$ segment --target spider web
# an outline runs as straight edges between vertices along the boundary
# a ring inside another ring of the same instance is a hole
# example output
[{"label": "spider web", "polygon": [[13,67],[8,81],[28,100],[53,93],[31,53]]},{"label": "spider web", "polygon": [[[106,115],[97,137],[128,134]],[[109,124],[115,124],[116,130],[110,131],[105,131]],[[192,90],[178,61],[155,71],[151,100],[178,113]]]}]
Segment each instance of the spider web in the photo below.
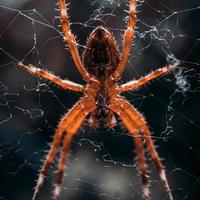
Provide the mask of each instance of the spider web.
[{"label": "spider web", "polygon": [[[79,99],[81,95],[71,92],[65,91],[18,68],[15,64],[15,60],[23,60],[24,63],[47,69],[64,78],[84,84],[72,61],[67,46],[63,44],[57,1],[0,0],[0,95],[0,171],[1,175],[0,190],[0,199],[11,200],[31,199],[38,173],[44,157],[50,146],[55,129],[62,115]],[[137,91],[126,94],[127,99],[144,115],[153,133],[153,137],[159,153],[167,170],[167,175],[175,200],[194,200],[199,199],[199,171],[200,155],[199,140],[200,126],[199,113],[200,75],[199,70],[200,30],[198,25],[200,21],[200,5],[198,1],[145,0],[137,2],[137,21],[136,34],[126,71],[121,82],[126,82],[134,78],[136,79],[162,66],[171,64],[177,59],[182,61],[182,67],[169,74],[154,81]],[[142,186],[132,139],[119,123],[115,130],[101,129],[91,131],[86,122],[73,141],[62,188],[62,199],[89,199],[94,200],[120,199],[125,200],[134,199],[138,200],[142,199]],[[88,34],[96,25],[103,25],[113,32],[120,48],[122,43],[122,35],[126,27],[128,4],[128,0],[84,0],[70,1],[69,9],[72,31],[77,35],[79,50],[83,52]],[[157,173],[150,159],[148,157],[149,174],[152,199],[167,199],[166,193],[161,184]],[[51,199],[55,175],[59,153],[46,179],[46,182],[39,195],[39,199]]]}]

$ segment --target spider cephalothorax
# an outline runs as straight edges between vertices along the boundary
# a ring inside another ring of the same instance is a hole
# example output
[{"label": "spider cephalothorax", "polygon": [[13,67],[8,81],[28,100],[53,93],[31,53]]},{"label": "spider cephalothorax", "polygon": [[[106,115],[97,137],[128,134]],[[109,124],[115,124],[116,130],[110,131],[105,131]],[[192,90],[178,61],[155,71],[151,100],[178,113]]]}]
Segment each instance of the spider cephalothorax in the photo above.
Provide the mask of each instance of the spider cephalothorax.
[{"label": "spider cephalothorax", "polygon": [[116,125],[115,113],[119,117],[128,131],[133,137],[135,143],[135,147],[139,163],[138,167],[142,177],[144,199],[149,200],[150,196],[147,171],[147,167],[144,149],[146,147],[160,176],[162,182],[169,196],[169,200],[174,200],[166,177],[165,170],[154,145],[151,137],[151,133],[147,124],[143,116],[120,94],[126,92],[135,90],[141,87],[150,81],[170,71],[179,65],[179,62],[169,66],[164,67],[155,71],[140,79],[131,81],[122,85],[118,85],[118,81],[123,74],[131,47],[134,31],[136,21],[135,16],[136,0],[130,0],[130,6],[128,27],[124,34],[123,48],[120,55],[114,38],[108,30],[102,27],[97,27],[90,35],[87,41],[85,52],[83,54],[83,62],[80,57],[74,35],[71,32],[67,12],[65,5],[65,0],[59,0],[59,4],[61,13],[61,23],[64,35],[64,39],[67,43],[76,66],[83,78],[87,82],[87,86],[79,85],[67,80],[63,80],[56,76],[41,69],[25,65],[19,62],[17,64],[33,74],[50,81],[63,88],[85,94],[64,116],[59,123],[53,138],[53,142],[45,161],[41,169],[33,197],[34,200],[42,185],[45,177],[56,155],[56,153],[62,142],[62,149],[58,166],[55,183],[54,199],[59,199],[61,185],[68,153],[70,149],[70,144],[74,136],[83,123],[84,119],[89,117],[89,124],[93,127],[97,127],[100,123],[104,123],[108,127],[112,128]]}]

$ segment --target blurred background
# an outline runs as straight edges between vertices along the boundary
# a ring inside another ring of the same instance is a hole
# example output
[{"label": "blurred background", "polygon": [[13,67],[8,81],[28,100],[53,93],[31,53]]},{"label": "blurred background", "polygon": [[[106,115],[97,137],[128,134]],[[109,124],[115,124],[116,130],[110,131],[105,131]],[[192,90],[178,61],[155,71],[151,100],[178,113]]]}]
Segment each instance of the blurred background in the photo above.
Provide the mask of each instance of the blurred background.
[{"label": "blurred background", "polygon": [[[62,90],[53,85],[26,72],[15,65],[15,60],[21,60],[26,64],[30,64],[53,72],[62,78],[66,78],[82,84],[84,83],[74,65],[67,47],[63,41],[57,2],[53,0],[0,0],[0,200],[26,200],[31,199],[40,167],[49,148],[56,127],[60,119],[82,95]],[[155,81],[136,91],[125,94],[126,98],[144,115],[152,131],[156,146],[166,168],[168,180],[175,200],[199,200],[200,136],[200,103],[200,59],[199,55],[200,45],[200,2],[196,0],[173,1],[169,0],[140,0],[137,4],[137,21],[136,34],[128,64],[121,83],[138,78],[162,66],[172,63],[177,59],[182,60],[181,68]],[[103,129],[91,130],[86,122],[74,139],[71,149],[62,188],[62,199],[77,200],[110,200],[114,199],[131,200],[142,200],[142,186],[138,169],[133,140],[119,122],[114,130]],[[122,34],[126,28],[128,4],[127,0],[74,0],[68,2],[72,33],[76,34],[80,55],[84,50],[88,34],[98,25],[103,25],[114,34],[121,51],[123,38]],[[152,198],[161,200],[168,199],[151,160],[147,154]],[[54,176],[57,164],[59,153],[38,196],[38,199],[51,199],[54,183]]]}]

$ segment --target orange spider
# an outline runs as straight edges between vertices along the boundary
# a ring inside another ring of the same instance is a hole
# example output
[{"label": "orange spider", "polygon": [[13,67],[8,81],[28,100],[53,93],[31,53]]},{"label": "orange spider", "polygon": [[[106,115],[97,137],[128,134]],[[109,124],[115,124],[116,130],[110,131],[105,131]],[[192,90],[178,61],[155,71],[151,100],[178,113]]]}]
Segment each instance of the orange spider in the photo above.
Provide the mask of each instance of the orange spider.
[{"label": "orange spider", "polygon": [[67,159],[67,155],[70,149],[70,143],[85,119],[89,115],[89,125],[93,127],[97,127],[99,123],[105,123],[109,128],[113,128],[116,124],[115,114],[119,116],[127,129],[134,139],[136,151],[139,162],[139,168],[141,175],[143,187],[144,200],[150,199],[146,160],[144,152],[144,145],[146,145],[147,149],[160,176],[162,182],[168,194],[170,200],[174,200],[166,177],[165,169],[160,159],[152,140],[149,128],[143,116],[120,94],[126,92],[138,89],[150,81],[174,69],[180,62],[159,69],[138,80],[134,80],[121,85],[117,84],[124,71],[130,51],[132,42],[134,35],[134,29],[136,22],[136,17],[135,13],[136,7],[136,0],[130,0],[130,6],[128,26],[124,34],[123,48],[120,54],[113,35],[106,29],[100,26],[94,29],[87,40],[86,47],[81,60],[77,47],[74,35],[71,33],[67,10],[65,4],[65,0],[59,0],[62,28],[64,35],[64,39],[67,43],[76,66],[83,78],[88,84],[85,86],[66,80],[62,80],[58,77],[41,69],[25,65],[20,62],[16,64],[29,72],[52,82],[67,90],[83,93],[84,95],[61,120],[54,135],[53,142],[45,161],[41,169],[33,197],[34,200],[42,185],[45,177],[49,169],[64,136],[62,149],[59,161],[55,184],[54,199],[59,199],[60,195],[61,185]]}]

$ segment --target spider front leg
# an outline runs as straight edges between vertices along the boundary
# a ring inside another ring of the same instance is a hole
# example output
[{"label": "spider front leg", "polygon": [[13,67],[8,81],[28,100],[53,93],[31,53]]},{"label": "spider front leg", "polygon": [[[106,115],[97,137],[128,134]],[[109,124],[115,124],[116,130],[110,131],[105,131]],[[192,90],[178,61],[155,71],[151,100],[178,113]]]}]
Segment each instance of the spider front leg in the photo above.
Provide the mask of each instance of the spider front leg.
[{"label": "spider front leg", "polygon": [[64,39],[67,43],[69,48],[74,62],[77,68],[82,76],[84,80],[88,82],[90,79],[90,77],[87,71],[82,64],[78,50],[77,45],[75,38],[75,36],[71,33],[69,19],[67,11],[65,4],[65,0],[59,0],[60,10],[61,19],[61,23],[64,35]]},{"label": "spider front leg", "polygon": [[127,30],[125,31],[124,36],[123,47],[120,59],[120,61],[113,75],[113,78],[117,81],[122,75],[124,71],[128,58],[131,49],[132,41],[134,36],[134,32],[136,21],[136,13],[135,15],[136,9],[136,0],[130,0],[129,11],[129,18]]},{"label": "spider front leg", "polygon": [[[62,135],[63,137],[64,132],[68,132],[66,138],[71,139],[74,134],[75,134],[77,129],[81,126],[81,123],[86,116],[94,109],[94,105],[91,105],[91,107],[87,107],[85,103],[89,101],[87,97],[83,97],[80,101],[76,103],[70,111],[64,116],[59,124],[54,136],[52,145],[50,150],[42,167],[40,171],[39,177],[36,185],[34,194],[32,200],[35,200],[36,196],[38,193],[44,181],[44,177],[45,177],[55,157],[57,151],[61,143]],[[60,182],[58,177],[62,177],[61,175],[57,176],[56,183],[57,185],[55,191],[55,196],[58,196],[58,184],[60,187]],[[62,164],[62,168],[64,167]],[[72,126],[75,125],[76,127]],[[61,172],[58,173],[61,174]]]},{"label": "spider front leg", "polygon": [[148,181],[147,168],[146,160],[144,152],[144,148],[142,140],[141,134],[139,134],[139,129],[134,124],[131,118],[122,107],[119,106],[117,102],[116,104],[114,101],[114,99],[110,106],[110,109],[118,115],[121,119],[123,123],[128,130],[129,132],[132,136],[134,140],[135,146],[139,164],[139,171],[141,175],[143,187],[143,195],[145,200],[149,200],[150,198],[150,194]]},{"label": "spider front leg", "polygon": [[65,130],[66,134],[65,138],[63,142],[63,148],[60,157],[58,169],[57,173],[56,178],[55,184],[54,199],[57,200],[60,198],[60,189],[64,173],[65,165],[66,165],[67,155],[69,153],[70,147],[71,142],[74,136],[82,124],[87,115],[92,111],[93,111],[94,106],[91,110],[91,107],[90,110],[83,110],[80,114],[80,115],[75,118],[67,127]]},{"label": "spider front leg", "polygon": [[119,92],[121,93],[130,91],[135,90],[141,87],[147,83],[167,73],[171,71],[175,68],[180,65],[180,62],[178,62],[172,65],[161,68],[149,74],[144,77],[143,77],[138,80],[129,81],[128,83],[123,84],[119,86]]},{"label": "spider front leg", "polygon": [[16,64],[21,67],[30,73],[34,75],[36,75],[49,81],[64,89],[72,90],[73,91],[80,92],[84,93],[85,91],[85,87],[79,84],[77,84],[68,80],[63,80],[51,73],[41,69],[35,67],[24,65],[23,63],[19,62]]},{"label": "spider front leg", "polygon": [[144,138],[147,146],[148,151],[159,174],[164,187],[168,194],[170,200],[174,200],[167,180],[165,170],[163,165],[161,161],[153,143],[150,131],[146,122],[143,117],[129,102],[124,99],[126,98],[120,97],[118,96],[117,98],[113,98],[111,101],[110,108],[120,116],[123,122],[127,128],[130,132],[132,134],[134,125],[137,129],[140,129],[141,133],[143,133]]}]

